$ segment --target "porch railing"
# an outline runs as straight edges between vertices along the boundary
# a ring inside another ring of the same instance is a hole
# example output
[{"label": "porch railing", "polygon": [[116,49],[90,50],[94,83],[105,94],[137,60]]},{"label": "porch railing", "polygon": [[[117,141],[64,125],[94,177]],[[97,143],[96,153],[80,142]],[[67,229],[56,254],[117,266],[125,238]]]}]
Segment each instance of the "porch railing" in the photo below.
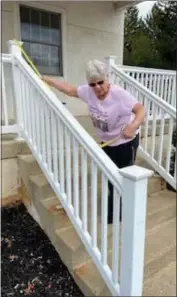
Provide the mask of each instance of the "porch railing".
[{"label": "porch railing", "polygon": [[176,72],[171,70],[166,70],[149,68],[130,66],[123,65],[119,65],[118,68],[122,70],[134,79],[135,79],[151,91],[168,103],[176,108],[176,82],[177,78],[176,76]]},{"label": "porch railing", "polygon": [[[11,41],[11,55],[13,80],[15,88],[15,95],[17,110],[17,121],[20,136],[24,138],[60,201],[103,278],[114,296],[141,296],[142,292],[143,276],[145,232],[147,185],[147,179],[153,172],[140,167],[133,166],[119,170],[93,139],[63,105],[56,96],[36,75],[18,52],[18,48]],[[108,191],[108,180],[112,183],[114,190],[114,205],[112,247],[112,261],[108,263],[109,248],[107,219]],[[98,231],[98,219],[97,215],[99,194],[101,199],[101,227]],[[120,195],[122,199],[122,225],[120,234],[118,217],[120,201]],[[101,242],[98,242],[98,233],[101,233]],[[98,189],[98,182],[101,182],[101,190]],[[120,254],[119,245],[121,249]]]},{"label": "porch railing", "polygon": [[[121,86],[127,90],[141,102],[145,106],[146,112],[146,118],[144,124],[140,129],[140,133],[141,143],[139,147],[139,152],[144,159],[151,165],[153,169],[157,172],[176,190],[176,150],[172,144],[172,139],[173,131],[176,130],[176,109],[170,104],[166,102],[159,97],[148,89],[143,86],[141,82],[139,82],[132,77],[123,70],[119,69],[115,63],[115,58],[110,57],[109,61],[110,75],[111,81]],[[171,171],[170,164],[173,153],[175,153],[175,159],[174,170]]]}]

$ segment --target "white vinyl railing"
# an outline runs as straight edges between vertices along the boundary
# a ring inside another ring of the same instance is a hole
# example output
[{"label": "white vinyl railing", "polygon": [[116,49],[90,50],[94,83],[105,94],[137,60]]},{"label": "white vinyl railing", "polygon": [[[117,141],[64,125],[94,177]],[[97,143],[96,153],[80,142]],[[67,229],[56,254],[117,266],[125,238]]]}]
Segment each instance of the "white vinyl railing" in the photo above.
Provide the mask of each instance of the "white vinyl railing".
[{"label": "white vinyl railing", "polygon": [[[47,178],[89,253],[113,295],[118,296],[142,296],[144,257],[145,229],[146,216],[147,178],[152,175],[152,171],[136,166],[129,167],[119,170],[93,139],[63,105],[52,91],[40,80],[21,56],[17,48],[11,40],[11,52],[13,79],[15,90],[17,110],[17,119],[20,136],[24,138]],[[114,211],[111,240],[108,236],[107,216],[108,210],[108,180],[112,183],[114,191]],[[120,233],[119,215],[120,195],[122,199],[122,227]],[[110,246],[112,247],[110,258]]]},{"label": "white vinyl railing", "polygon": [[176,72],[171,70],[167,70],[148,68],[129,66],[124,65],[122,66],[118,66],[119,69],[123,70],[126,74],[130,75],[133,79],[135,79],[142,84],[151,91],[164,100],[176,108]]},{"label": "white vinyl railing", "polygon": [[[10,55],[4,54],[3,55],[1,59],[1,70],[2,77],[1,75],[2,94],[1,109],[2,107],[1,118],[1,130],[2,134],[17,133],[18,131],[18,127],[16,121],[15,99],[12,77],[12,58]],[[11,87],[8,86],[10,85]]]},{"label": "white vinyl railing", "polygon": [[146,88],[139,82],[118,68],[115,63],[115,59],[110,59],[110,77],[112,82],[119,85],[128,91],[143,104],[146,110],[146,118],[144,124],[140,129],[140,135],[141,143],[139,147],[139,152],[144,159],[152,166],[154,170],[160,174],[175,190],[176,188],[176,156],[175,158],[174,173],[175,174],[171,173],[170,167],[171,157],[175,149],[172,144],[172,136],[173,132],[176,128],[176,109],[170,104],[166,102]]}]

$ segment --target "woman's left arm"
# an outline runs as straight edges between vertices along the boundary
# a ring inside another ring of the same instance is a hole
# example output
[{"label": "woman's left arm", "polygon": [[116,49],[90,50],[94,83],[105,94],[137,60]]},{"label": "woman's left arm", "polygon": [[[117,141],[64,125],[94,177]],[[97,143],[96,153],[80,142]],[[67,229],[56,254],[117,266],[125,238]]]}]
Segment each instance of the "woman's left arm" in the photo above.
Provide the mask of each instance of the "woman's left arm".
[{"label": "woman's left arm", "polygon": [[139,127],[144,121],[145,117],[145,111],[144,106],[140,103],[136,103],[133,108],[132,111],[135,115],[135,117],[133,121],[124,128],[123,133],[125,138],[133,138],[135,136],[136,132],[136,131]]}]

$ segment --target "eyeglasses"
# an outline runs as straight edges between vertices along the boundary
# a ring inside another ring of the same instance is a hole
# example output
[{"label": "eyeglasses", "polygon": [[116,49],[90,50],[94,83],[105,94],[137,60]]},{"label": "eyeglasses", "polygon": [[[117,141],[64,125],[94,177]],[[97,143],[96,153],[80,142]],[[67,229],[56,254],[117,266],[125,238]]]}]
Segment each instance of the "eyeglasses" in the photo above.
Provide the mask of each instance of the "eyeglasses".
[{"label": "eyeglasses", "polygon": [[95,87],[97,85],[103,85],[104,84],[104,80],[100,81],[96,82],[98,83],[90,83],[89,86],[91,87]]}]

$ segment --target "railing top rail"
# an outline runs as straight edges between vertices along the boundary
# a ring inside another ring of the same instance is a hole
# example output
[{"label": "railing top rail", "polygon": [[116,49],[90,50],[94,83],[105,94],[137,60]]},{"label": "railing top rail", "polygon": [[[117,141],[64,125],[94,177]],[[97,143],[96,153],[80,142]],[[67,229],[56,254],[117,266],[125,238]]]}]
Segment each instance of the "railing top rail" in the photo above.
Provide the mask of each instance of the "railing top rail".
[{"label": "railing top rail", "polygon": [[122,178],[117,167],[104,152],[87,132],[79,123],[74,117],[63,105],[57,97],[48,86],[43,83],[40,79],[33,71],[23,58],[18,55],[13,55],[13,57],[18,64],[22,71],[26,74],[33,85],[38,89],[40,93],[50,106],[66,125],[88,154],[91,156],[95,163],[99,164],[100,168],[104,173],[116,187],[120,194],[122,193]]},{"label": "railing top rail", "polygon": [[158,108],[159,107],[170,115],[174,118],[176,118],[176,111],[175,107],[174,107],[163,100],[152,92],[147,88],[137,81],[132,78],[127,74],[125,73],[121,70],[117,68],[117,65],[111,65],[112,69],[116,72],[117,72],[119,76],[127,82],[128,82],[134,87],[136,86],[138,90],[140,90],[141,91],[143,95],[147,96],[150,100],[157,104]]},{"label": "railing top rail", "polygon": [[170,70],[161,69],[151,68],[139,67],[135,66],[123,65],[118,65],[116,66],[120,68],[118,69],[122,69],[126,71],[126,70],[129,71],[144,73],[155,73],[163,75],[171,75],[176,76],[176,71]]}]

